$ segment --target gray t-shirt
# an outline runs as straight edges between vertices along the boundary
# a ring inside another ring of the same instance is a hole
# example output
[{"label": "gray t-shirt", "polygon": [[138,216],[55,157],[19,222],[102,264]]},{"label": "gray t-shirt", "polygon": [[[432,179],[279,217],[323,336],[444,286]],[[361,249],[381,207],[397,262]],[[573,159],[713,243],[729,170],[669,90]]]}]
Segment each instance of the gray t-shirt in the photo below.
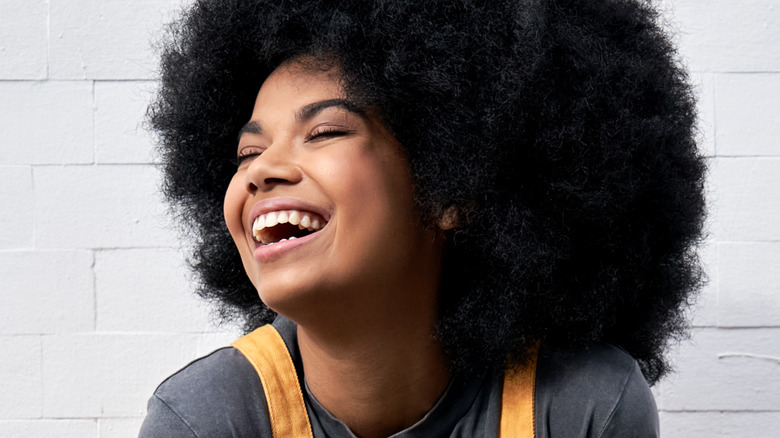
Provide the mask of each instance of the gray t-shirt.
[{"label": "gray t-shirt", "polygon": [[[568,351],[542,347],[539,352],[535,392],[535,434],[536,438],[613,437],[659,437],[658,416],[653,396],[634,359],[621,349],[608,344],[600,344],[586,350]],[[148,414],[140,431],[140,438],[227,437],[271,437],[266,401],[259,378],[251,364],[235,349],[227,346],[191,363],[164,381],[148,402]],[[454,379],[429,412],[410,428],[394,434],[393,438],[472,437],[497,437],[501,403],[502,375],[489,374],[467,379]],[[296,365],[315,438],[355,437],[346,425],[331,415],[310,392],[303,376],[294,323],[280,316],[273,324],[281,334]]]}]

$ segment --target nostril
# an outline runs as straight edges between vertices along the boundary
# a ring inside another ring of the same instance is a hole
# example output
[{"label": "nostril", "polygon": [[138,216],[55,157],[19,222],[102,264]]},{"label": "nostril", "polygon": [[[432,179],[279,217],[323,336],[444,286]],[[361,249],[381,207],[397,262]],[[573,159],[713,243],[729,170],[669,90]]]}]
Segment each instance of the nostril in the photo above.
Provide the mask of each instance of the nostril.
[{"label": "nostril", "polygon": [[283,178],[269,177],[270,178],[265,178],[263,182],[265,186],[271,186],[281,184],[283,184],[290,181]]},{"label": "nostril", "polygon": [[265,192],[281,185],[294,184],[300,181],[302,174],[299,168],[286,156],[277,156],[273,153],[268,153],[275,148],[268,148],[262,155],[253,159],[246,171],[246,175],[247,190],[253,193],[258,191]]}]

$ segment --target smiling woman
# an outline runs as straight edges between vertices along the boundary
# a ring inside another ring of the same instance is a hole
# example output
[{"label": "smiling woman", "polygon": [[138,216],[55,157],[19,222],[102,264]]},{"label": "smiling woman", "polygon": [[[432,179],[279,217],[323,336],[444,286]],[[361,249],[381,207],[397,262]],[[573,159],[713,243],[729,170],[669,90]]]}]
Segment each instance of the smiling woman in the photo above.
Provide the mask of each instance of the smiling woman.
[{"label": "smiling woman", "polygon": [[[337,70],[311,72],[294,59],[276,69],[265,81],[259,91],[250,120],[241,132],[237,153],[239,165],[225,195],[225,220],[250,280],[267,306],[306,327],[316,323],[339,333],[343,324],[354,325],[361,318],[379,332],[389,332],[397,322],[388,321],[392,326],[379,326],[383,316],[400,313],[412,316],[411,320],[425,322],[427,332],[435,320],[438,284],[441,268],[442,239],[424,225],[415,207],[410,169],[398,143],[376,117],[356,109],[344,99]],[[425,319],[411,315],[425,313]]]},{"label": "smiling woman", "polygon": [[206,0],[196,2],[173,27],[163,53],[162,90],[149,116],[160,137],[168,196],[196,243],[191,259],[202,280],[198,293],[217,303],[224,319],[241,321],[249,333],[234,344],[195,361],[159,385],[140,436],[487,437],[658,436],[658,417],[649,387],[668,370],[664,354],[669,340],[684,334],[683,310],[702,280],[695,252],[703,219],[703,162],[696,149],[694,104],[686,78],[650,4],[637,0],[557,0],[501,2],[487,6],[448,1],[288,1]]}]

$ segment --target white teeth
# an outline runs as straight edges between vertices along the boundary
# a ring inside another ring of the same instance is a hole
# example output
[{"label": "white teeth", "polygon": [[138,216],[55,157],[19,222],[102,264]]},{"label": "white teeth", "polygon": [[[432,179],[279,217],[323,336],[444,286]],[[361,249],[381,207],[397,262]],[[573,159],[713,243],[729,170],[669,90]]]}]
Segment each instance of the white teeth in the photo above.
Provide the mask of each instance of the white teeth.
[{"label": "white teeth", "polygon": [[271,212],[266,215],[264,224],[266,229],[267,228],[272,227],[276,225],[277,225],[277,215],[275,212]]},{"label": "white teeth", "polygon": [[[296,226],[302,230],[306,229],[310,231],[317,231],[322,228],[325,224],[318,215],[312,219],[311,214],[295,210],[282,211],[270,212],[259,216],[255,219],[252,225],[252,233],[256,241],[263,243],[263,235],[262,230],[273,227],[279,224],[289,223]],[[276,242],[264,243],[265,247]],[[283,240],[291,240],[296,237],[291,237]]]},{"label": "white teeth", "polygon": [[264,225],[263,216],[261,216],[256,219],[255,220],[253,226],[253,234],[255,238],[259,240],[260,238],[260,232],[264,227]]},{"label": "white teeth", "polygon": [[299,224],[301,220],[300,214],[298,211],[292,210],[289,216],[289,223],[293,225],[299,225]]},{"label": "white teeth", "polygon": [[283,239],[280,240],[276,242],[272,242],[265,244],[261,245],[265,247],[273,245],[280,242],[289,241],[297,239],[297,237],[293,236],[291,236],[291,237]]}]

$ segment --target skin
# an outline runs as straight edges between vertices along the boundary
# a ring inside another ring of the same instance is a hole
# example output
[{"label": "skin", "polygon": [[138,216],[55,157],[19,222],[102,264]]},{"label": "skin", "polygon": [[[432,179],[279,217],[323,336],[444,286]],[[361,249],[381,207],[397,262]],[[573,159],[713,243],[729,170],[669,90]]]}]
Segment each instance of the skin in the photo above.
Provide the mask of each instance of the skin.
[{"label": "skin", "polygon": [[[344,97],[338,79],[338,69],[311,70],[294,61],[282,65],[266,79],[258,94],[252,115],[241,135],[237,152],[240,164],[227,190],[224,207],[225,219],[247,273],[266,305],[297,323],[300,351],[307,383],[320,403],[361,437],[387,436],[410,426],[423,417],[443,391],[449,378],[445,356],[432,337],[437,311],[443,247],[441,231],[425,228],[414,206],[412,182],[408,164],[397,141],[374,115],[338,101]],[[259,211],[290,204],[321,215],[328,222],[320,231],[298,240],[262,247],[252,236],[252,224]]]}]

